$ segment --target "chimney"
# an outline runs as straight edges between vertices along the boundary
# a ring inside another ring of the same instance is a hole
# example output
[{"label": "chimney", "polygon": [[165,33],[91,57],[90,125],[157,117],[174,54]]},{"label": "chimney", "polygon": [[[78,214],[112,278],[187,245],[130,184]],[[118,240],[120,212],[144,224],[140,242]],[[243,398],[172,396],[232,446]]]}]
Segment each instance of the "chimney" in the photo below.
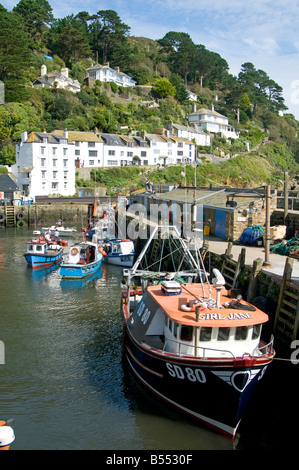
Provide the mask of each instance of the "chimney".
[{"label": "chimney", "polygon": [[68,139],[68,131],[66,128],[63,133],[63,137],[67,139]]},{"label": "chimney", "polygon": [[23,143],[27,140],[28,136],[27,131],[23,131],[22,133],[21,131],[21,142]]},{"label": "chimney", "polygon": [[197,108],[196,103],[194,102],[192,102],[192,112],[196,112]]},{"label": "chimney", "polygon": [[68,78],[68,68],[66,67],[61,69],[61,73],[64,77]]},{"label": "chimney", "polygon": [[46,65],[43,64],[41,67],[41,76],[48,74],[47,73],[47,69]]},{"label": "chimney", "polygon": [[115,67],[116,72],[119,73],[120,73],[120,67],[116,66],[118,67]]}]

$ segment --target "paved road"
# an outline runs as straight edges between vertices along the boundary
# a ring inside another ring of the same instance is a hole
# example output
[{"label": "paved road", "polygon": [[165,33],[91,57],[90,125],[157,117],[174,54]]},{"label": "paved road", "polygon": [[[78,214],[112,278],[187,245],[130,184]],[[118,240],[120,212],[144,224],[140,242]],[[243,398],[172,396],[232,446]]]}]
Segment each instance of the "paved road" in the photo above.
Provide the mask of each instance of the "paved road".
[{"label": "paved road", "polygon": [[[252,266],[254,260],[258,258],[265,260],[265,247],[255,247],[240,245],[233,245],[231,252],[234,260],[237,260],[242,248],[245,248],[246,250],[245,264]],[[286,260],[288,257],[273,253],[270,253],[269,260],[272,266],[263,266],[262,269],[263,271],[275,276],[283,276]],[[215,237],[203,237],[208,241],[209,245],[209,250],[214,253],[219,254],[224,254],[228,246],[228,242],[227,242]],[[299,283],[299,260],[294,259],[293,264],[292,281],[298,283]]]}]

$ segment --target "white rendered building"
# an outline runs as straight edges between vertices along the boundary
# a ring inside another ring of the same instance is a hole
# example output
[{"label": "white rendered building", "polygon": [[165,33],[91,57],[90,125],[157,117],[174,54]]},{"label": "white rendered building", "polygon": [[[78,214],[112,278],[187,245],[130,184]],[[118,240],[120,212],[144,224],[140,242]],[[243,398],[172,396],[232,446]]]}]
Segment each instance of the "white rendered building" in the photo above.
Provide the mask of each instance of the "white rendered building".
[{"label": "white rendered building", "polygon": [[202,108],[202,109],[193,112],[188,116],[188,120],[189,124],[194,126],[197,129],[203,131],[207,131],[214,134],[220,133],[222,137],[228,138],[233,138],[235,139],[239,137],[234,128],[230,125],[226,116],[222,115],[216,111]]},{"label": "white rendered building", "polygon": [[27,132],[22,132],[21,142],[16,147],[16,164],[12,166],[12,173],[16,176],[19,187],[27,196],[34,199],[38,195],[49,195],[49,194],[65,196],[71,196],[75,194],[75,166],[74,145],[69,143],[66,135],[57,136],[43,132],[33,132],[28,135]]},{"label": "white rendered building", "polygon": [[109,65],[109,62],[105,65],[96,65],[87,69],[88,73],[86,77],[94,80],[98,80],[102,82],[113,82],[120,86],[127,87],[131,87],[136,85],[136,81],[135,81],[128,75],[120,71],[119,67],[116,67],[116,69],[112,69]]}]

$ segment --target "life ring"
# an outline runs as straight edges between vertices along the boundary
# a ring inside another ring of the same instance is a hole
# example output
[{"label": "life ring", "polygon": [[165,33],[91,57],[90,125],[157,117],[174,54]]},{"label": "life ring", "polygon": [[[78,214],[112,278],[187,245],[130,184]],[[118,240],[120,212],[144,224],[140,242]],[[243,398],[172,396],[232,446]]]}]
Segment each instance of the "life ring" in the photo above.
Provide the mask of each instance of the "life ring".
[{"label": "life ring", "polygon": [[201,303],[196,304],[193,304],[193,307],[189,306],[189,303],[181,305],[181,309],[184,311],[189,312],[195,312],[195,306],[200,306],[200,309],[201,311],[206,309],[207,308],[205,304],[199,304]]},{"label": "life ring", "polygon": [[74,247],[71,249],[71,254],[74,256],[78,254],[79,252],[78,248]]},{"label": "life ring", "polygon": [[24,218],[24,214],[21,212],[16,215],[17,220],[20,220]]},{"label": "life ring", "polygon": [[17,224],[16,224],[18,228],[21,228],[25,226],[25,221],[23,220],[18,220]]}]

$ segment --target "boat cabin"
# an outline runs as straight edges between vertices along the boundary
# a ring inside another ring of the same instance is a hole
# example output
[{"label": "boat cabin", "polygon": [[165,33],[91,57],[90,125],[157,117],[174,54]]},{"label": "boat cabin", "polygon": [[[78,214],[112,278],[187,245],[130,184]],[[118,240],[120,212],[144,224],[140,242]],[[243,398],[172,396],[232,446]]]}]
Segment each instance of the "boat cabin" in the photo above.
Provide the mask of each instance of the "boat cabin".
[{"label": "boat cabin", "polygon": [[47,243],[45,240],[41,240],[37,239],[39,240],[31,240],[33,241],[27,243],[27,253],[34,254],[44,254],[48,252],[49,250],[52,251],[58,251],[62,248],[59,245],[54,243],[49,245]]},{"label": "boat cabin", "polygon": [[97,247],[95,244],[86,242],[87,243],[80,243],[72,246],[70,250],[69,255],[67,262],[70,264],[89,264],[93,262],[97,259]]},{"label": "boat cabin", "polygon": [[128,328],[132,331],[132,335],[141,343],[157,349],[161,349],[166,352],[180,355],[193,356],[204,358],[234,358],[243,356],[247,354],[251,356],[258,356],[265,352],[259,349],[262,324],[268,321],[268,316],[260,310],[244,301],[233,300],[229,298],[225,289],[219,298],[220,303],[217,307],[217,292],[213,286],[210,298],[203,298],[202,285],[198,283],[192,283],[180,284],[173,282],[169,289],[162,285],[149,286],[128,321]]},{"label": "boat cabin", "polygon": [[105,241],[104,241],[102,245],[104,250],[107,254],[124,255],[128,255],[133,253],[134,251],[134,243],[132,240],[128,239],[113,239]]}]

